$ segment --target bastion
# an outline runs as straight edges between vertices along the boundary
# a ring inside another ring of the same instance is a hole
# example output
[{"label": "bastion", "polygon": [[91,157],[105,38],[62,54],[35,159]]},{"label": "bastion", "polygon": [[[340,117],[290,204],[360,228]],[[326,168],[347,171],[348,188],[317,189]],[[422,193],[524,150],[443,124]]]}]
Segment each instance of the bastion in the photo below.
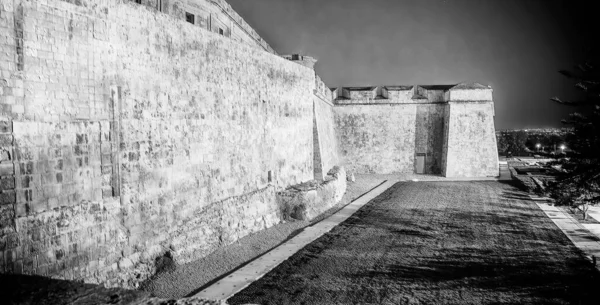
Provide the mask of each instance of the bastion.
[{"label": "bastion", "polygon": [[223,0],[13,0],[0,2],[0,273],[28,274],[132,288],[153,274],[156,260],[167,255],[180,264],[199,259],[250,234],[272,227],[290,216],[312,218],[340,200],[346,188],[346,173],[393,173],[412,172],[459,177],[492,176],[498,175],[491,89],[477,84],[450,86],[384,86],[330,90],[313,69],[316,59],[299,55],[280,56]]},{"label": "bastion", "polygon": [[333,89],[335,123],[342,161],[349,172],[379,174],[408,173],[442,175],[446,177],[497,177],[499,172],[494,122],[494,106],[491,88],[477,83],[463,83],[456,85],[375,86],[369,87],[346,87]]}]

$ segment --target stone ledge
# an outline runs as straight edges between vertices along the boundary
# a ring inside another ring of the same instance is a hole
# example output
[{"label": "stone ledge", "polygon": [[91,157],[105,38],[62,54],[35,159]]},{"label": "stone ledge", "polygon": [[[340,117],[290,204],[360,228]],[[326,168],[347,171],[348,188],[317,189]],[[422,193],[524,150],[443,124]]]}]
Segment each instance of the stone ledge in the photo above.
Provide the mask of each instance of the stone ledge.
[{"label": "stone ledge", "polygon": [[311,220],[335,205],[341,200],[346,190],[346,172],[344,168],[337,166],[330,170],[323,181],[318,181],[314,180],[290,187],[287,189],[276,194],[276,200],[282,211],[282,216],[284,219],[307,220]]}]

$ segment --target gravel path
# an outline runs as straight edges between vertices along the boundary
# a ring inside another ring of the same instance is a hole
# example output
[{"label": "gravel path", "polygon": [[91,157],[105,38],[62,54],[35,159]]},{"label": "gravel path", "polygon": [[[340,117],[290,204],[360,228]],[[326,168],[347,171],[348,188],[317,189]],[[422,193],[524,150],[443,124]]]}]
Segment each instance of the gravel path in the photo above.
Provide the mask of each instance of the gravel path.
[{"label": "gravel path", "polygon": [[282,223],[266,230],[244,237],[233,244],[218,250],[205,258],[183,265],[173,266],[157,274],[142,285],[142,290],[149,292],[155,296],[163,298],[179,298],[195,294],[208,284],[236,269],[240,266],[272,249],[310,224],[317,222],[334,213],[344,206],[384,181],[380,176],[357,175],[355,183],[349,182],[347,192],[338,204],[312,221],[299,221]]},{"label": "gravel path", "polygon": [[523,200],[522,194],[511,185],[498,182],[405,182],[399,183],[365,206],[351,218],[299,252],[261,279],[228,300],[229,304],[497,304],[598,304],[594,288],[600,284],[600,276],[555,225],[532,202]]}]

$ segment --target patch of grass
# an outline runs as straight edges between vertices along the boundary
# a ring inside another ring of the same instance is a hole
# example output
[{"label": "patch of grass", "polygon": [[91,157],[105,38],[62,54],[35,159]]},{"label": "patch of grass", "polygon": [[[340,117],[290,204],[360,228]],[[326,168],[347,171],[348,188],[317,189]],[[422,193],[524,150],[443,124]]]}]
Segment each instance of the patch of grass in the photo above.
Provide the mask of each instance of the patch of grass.
[{"label": "patch of grass", "polygon": [[362,208],[355,215],[300,251],[261,279],[227,301],[231,304],[513,304],[596,304],[595,289],[600,282],[599,274],[554,224],[526,196],[511,185],[498,182],[441,182],[415,183],[408,182],[397,184]]}]

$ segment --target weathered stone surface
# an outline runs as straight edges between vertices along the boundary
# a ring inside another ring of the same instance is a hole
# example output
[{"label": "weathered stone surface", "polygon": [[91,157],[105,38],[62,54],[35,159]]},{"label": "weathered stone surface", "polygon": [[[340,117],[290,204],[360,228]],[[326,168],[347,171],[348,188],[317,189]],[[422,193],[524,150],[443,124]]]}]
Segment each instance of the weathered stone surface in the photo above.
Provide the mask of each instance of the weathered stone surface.
[{"label": "weathered stone surface", "polygon": [[[493,110],[486,101],[462,108],[460,99],[488,99],[492,91],[476,86],[459,86],[453,91],[431,87],[382,87],[342,89],[335,106],[330,103],[332,95],[311,69],[279,57],[223,0],[169,1],[143,0],[144,7],[131,1],[113,0],[90,1],[14,0],[0,3],[0,222],[0,273],[31,274],[132,288],[156,271],[156,259],[168,255],[181,264],[196,259],[249,234],[275,225],[286,215],[311,219],[339,201],[346,188],[345,170],[333,167],[339,163],[338,149],[352,173],[380,173],[413,172],[417,152],[432,155],[427,170],[436,173],[439,160],[448,175],[476,175],[493,172],[487,134],[493,131]],[[317,178],[319,183],[290,191],[284,204],[275,192]],[[474,122],[473,128],[462,125],[454,117]],[[195,23],[186,22],[186,12],[194,15]],[[484,134],[476,134],[475,128],[485,128]],[[446,169],[445,162],[458,166]]]},{"label": "weathered stone surface", "polygon": [[442,174],[442,165],[443,151],[445,140],[444,123],[446,116],[446,109],[445,105],[439,104],[419,104],[417,107],[415,123],[416,123],[415,132],[415,153],[424,156],[425,162],[424,174]]},{"label": "weathered stone surface", "polygon": [[448,106],[448,116],[446,120],[447,126],[447,137],[445,150],[446,150],[445,156],[447,159],[442,163],[446,165],[444,173],[446,177],[495,177],[499,175],[499,169],[497,143],[495,135],[493,103],[491,101],[481,102],[450,102]]},{"label": "weathered stone surface", "polygon": [[366,105],[338,105],[334,109],[338,141],[340,148],[341,161],[348,170],[355,173],[378,173],[382,174],[395,173],[414,172],[415,144],[415,122],[417,109],[416,105]]},{"label": "weathered stone surface", "polygon": [[318,145],[315,145],[315,156],[319,156],[315,160],[315,172],[319,171],[320,173],[319,177],[315,177],[315,179],[324,179],[329,170],[339,164],[339,150],[336,136],[333,106],[331,102],[321,97],[315,97],[314,104],[315,128],[314,138],[318,141]]},{"label": "weathered stone surface", "polygon": [[[348,88],[342,88],[342,95],[337,97],[334,110],[341,155],[349,171],[359,173],[408,173],[441,174],[447,177],[494,177],[499,175],[498,158],[495,138],[494,113],[491,88],[478,84],[469,84],[429,86],[399,86]],[[417,168],[422,160],[423,168]]]},{"label": "weathered stone surface", "polygon": [[176,262],[186,262],[203,256],[246,235],[272,226],[280,221],[280,211],[275,199],[275,190],[313,179],[313,136],[316,81],[314,71],[264,51],[265,44],[239,43],[233,28],[231,35],[220,35],[128,1],[106,0],[97,2],[48,0],[44,2],[17,0],[9,6],[0,4],[1,86],[2,119],[0,145],[15,158],[3,158],[0,168],[3,189],[0,195],[0,216],[8,225],[2,228],[1,272],[33,274],[117,286],[134,287],[154,272],[156,258],[169,253]]},{"label": "weathered stone surface", "polygon": [[324,181],[313,181],[291,187],[283,191],[277,193],[277,200],[282,209],[284,219],[306,220],[310,220],[324,212],[339,202],[346,190],[346,173],[344,168],[335,166],[328,174]]}]

